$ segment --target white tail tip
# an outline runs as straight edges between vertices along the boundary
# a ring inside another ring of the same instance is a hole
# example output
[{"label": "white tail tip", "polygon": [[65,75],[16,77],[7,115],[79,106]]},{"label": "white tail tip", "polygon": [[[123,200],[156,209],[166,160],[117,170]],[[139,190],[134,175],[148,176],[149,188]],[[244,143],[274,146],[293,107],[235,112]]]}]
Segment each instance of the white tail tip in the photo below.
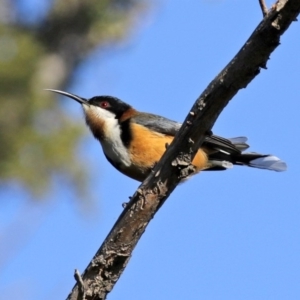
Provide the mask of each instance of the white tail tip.
[{"label": "white tail tip", "polygon": [[263,157],[252,160],[249,163],[250,166],[257,168],[272,170],[280,172],[280,171],[284,171],[288,168],[287,167],[286,163],[278,158],[278,157],[270,155],[270,156]]}]

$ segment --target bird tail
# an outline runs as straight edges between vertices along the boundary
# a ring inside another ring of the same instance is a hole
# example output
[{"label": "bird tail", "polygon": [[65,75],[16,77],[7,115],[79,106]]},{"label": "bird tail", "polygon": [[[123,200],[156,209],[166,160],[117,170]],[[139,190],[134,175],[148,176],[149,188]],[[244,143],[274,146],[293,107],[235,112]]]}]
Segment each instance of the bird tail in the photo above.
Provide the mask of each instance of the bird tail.
[{"label": "bird tail", "polygon": [[228,147],[223,149],[220,146],[216,151],[209,155],[209,168],[205,170],[223,170],[234,167],[232,165],[243,165],[251,167],[276,171],[286,171],[287,167],[286,163],[277,157],[273,155],[269,155],[261,154],[253,152],[244,152],[250,145],[246,144],[247,138],[243,137],[239,137],[237,138],[228,139],[234,147],[235,151],[228,150]]},{"label": "bird tail", "polygon": [[254,153],[250,152],[251,153],[243,153],[237,157],[236,156],[234,164],[239,165],[245,165],[250,167],[264,169],[276,171],[281,172],[279,171],[284,171],[288,168],[285,162],[281,160],[277,157],[273,155],[263,155],[258,153]]}]

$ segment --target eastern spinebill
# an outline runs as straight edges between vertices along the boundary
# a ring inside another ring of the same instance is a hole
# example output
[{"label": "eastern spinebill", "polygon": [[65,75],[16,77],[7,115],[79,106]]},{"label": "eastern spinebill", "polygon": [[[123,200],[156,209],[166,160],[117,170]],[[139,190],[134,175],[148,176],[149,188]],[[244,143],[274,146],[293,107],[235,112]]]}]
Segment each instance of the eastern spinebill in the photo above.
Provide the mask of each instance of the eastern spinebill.
[{"label": "eastern spinebill", "polygon": [[[119,171],[133,179],[140,181],[145,179],[166,150],[166,145],[171,143],[175,135],[180,128],[181,124],[161,116],[149,113],[139,112],[128,104],[115,97],[107,96],[97,96],[87,99],[60,90],[46,89],[48,90],[68,97],[76,101],[82,105],[85,116],[86,122],[95,138],[100,142],[105,156],[110,163]],[[213,134],[208,134],[192,161],[195,170],[193,175],[201,171],[212,170],[224,170],[230,168],[234,165],[243,165],[256,168],[278,171],[282,171],[286,170],[286,164],[276,156],[257,153],[255,152],[244,152],[249,146],[246,142],[248,138],[244,137],[231,138],[227,139]]]}]

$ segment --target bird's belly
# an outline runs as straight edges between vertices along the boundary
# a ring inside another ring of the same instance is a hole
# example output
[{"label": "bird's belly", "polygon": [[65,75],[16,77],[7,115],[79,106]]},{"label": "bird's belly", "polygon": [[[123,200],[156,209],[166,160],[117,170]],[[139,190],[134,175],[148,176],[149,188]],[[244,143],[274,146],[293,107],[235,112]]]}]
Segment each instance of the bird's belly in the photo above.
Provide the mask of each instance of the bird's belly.
[{"label": "bird's belly", "polygon": [[[125,175],[131,178],[141,182],[148,176],[155,165],[160,159],[164,152],[163,150],[160,155],[154,160],[152,155],[147,161],[142,159],[147,157],[147,151],[142,154],[136,155],[135,156],[136,161],[129,166],[125,166],[124,164],[114,165],[117,169]],[[207,156],[203,150],[199,149],[195,157],[192,162],[195,168],[195,172],[189,175],[189,177],[196,174],[207,167]]]},{"label": "bird's belly", "polygon": [[[124,174],[130,177],[139,181],[143,181],[149,174],[155,165],[160,159],[166,150],[166,146],[172,142],[173,138],[174,137],[154,132],[143,126],[135,124],[134,137],[131,142],[128,148],[128,152],[130,157],[131,164],[129,165],[121,164],[115,167],[119,170]],[[195,173],[196,173],[205,168],[207,163],[207,157],[204,151],[203,152],[200,148],[192,162],[196,169]]]}]

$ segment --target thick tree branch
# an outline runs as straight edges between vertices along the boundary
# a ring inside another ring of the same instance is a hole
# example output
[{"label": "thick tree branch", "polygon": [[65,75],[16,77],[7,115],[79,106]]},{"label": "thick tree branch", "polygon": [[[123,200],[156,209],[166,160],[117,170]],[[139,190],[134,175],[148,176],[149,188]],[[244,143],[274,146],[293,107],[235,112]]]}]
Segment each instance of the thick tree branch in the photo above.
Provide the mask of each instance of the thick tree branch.
[{"label": "thick tree branch", "polygon": [[[164,155],[151,174],[140,186],[124,210],[100,248],[86,269],[82,277],[85,288],[85,298],[88,300],[92,299],[96,300],[105,299],[106,295],[110,292],[126,266],[133,250],[148,224],[158,210],[174,189],[182,177],[186,176],[191,170],[190,163],[198,148],[202,143],[206,134],[209,133],[218,116],[230,100],[241,88],[245,88],[254,77],[259,74],[261,68],[265,68],[270,55],[279,44],[280,37],[300,12],[300,0],[279,0],[265,18],[258,26],[243,47],[232,60],[210,84],[197,100],[190,111],[183,125]],[[77,283],[67,299],[81,299]]]}]

